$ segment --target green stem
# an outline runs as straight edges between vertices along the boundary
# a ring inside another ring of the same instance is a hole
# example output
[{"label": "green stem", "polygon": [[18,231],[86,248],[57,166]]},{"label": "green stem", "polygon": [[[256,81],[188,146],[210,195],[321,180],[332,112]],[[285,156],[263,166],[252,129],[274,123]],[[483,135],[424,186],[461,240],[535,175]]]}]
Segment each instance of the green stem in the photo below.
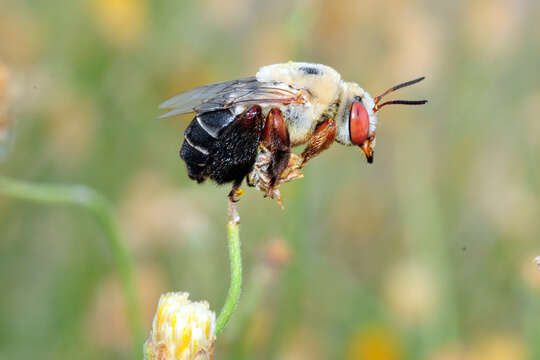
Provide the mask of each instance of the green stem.
[{"label": "green stem", "polygon": [[239,223],[235,220],[230,220],[227,225],[227,236],[230,260],[231,274],[231,281],[226,301],[217,319],[216,328],[216,336],[220,334],[225,327],[237,304],[240,296],[242,281],[242,270],[241,245],[239,235]]},{"label": "green stem", "polygon": [[83,207],[93,214],[103,229],[114,259],[114,263],[122,285],[133,344],[134,358],[142,359],[142,349],[140,345],[143,340],[140,310],[135,288],[132,260],[124,244],[115,219],[115,215],[111,204],[104,196],[92,189],[81,185],[50,185],[36,184],[15,180],[0,175],[0,194],[30,201],[52,204],[75,205]]}]

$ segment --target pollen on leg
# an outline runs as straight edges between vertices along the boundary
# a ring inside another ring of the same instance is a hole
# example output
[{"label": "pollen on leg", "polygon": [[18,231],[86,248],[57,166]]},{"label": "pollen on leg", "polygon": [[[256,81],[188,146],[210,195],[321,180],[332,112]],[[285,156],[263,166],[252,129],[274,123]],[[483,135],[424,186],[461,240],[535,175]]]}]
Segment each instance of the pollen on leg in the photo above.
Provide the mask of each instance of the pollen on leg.
[{"label": "pollen on leg", "polygon": [[244,195],[245,191],[244,189],[237,189],[235,192],[235,197],[240,197]]}]

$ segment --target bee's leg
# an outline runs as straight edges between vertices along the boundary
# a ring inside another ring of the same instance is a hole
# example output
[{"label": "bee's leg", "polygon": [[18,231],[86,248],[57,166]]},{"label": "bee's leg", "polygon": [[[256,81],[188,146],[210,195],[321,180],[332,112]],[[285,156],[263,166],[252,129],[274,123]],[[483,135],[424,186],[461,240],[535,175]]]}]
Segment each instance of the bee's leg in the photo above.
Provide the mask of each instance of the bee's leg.
[{"label": "bee's leg", "polygon": [[237,210],[237,203],[240,199],[240,197],[244,194],[244,190],[240,188],[242,180],[234,182],[231,190],[228,196],[229,201],[228,204],[228,221],[232,223],[239,224],[240,220],[239,214]]},{"label": "bee's leg", "polygon": [[270,183],[267,195],[271,194],[274,186],[280,178],[281,175],[288,165],[291,154],[290,151],[291,150],[289,134],[286,124],[279,109],[273,107],[269,112],[266,118],[266,122],[262,134],[262,139],[263,145],[271,152],[271,160],[268,170],[270,177]]},{"label": "bee's leg", "polygon": [[231,190],[228,195],[229,200],[234,203],[238,202],[239,201],[241,196],[244,194],[244,190],[240,188],[242,181],[241,179],[240,181],[236,181],[234,182]]},{"label": "bee's leg", "polygon": [[322,123],[318,125],[314,133],[310,138],[307,146],[301,155],[303,159],[300,168],[303,168],[309,160],[328,148],[332,144],[335,139],[336,133],[336,127],[334,119],[328,119]]}]

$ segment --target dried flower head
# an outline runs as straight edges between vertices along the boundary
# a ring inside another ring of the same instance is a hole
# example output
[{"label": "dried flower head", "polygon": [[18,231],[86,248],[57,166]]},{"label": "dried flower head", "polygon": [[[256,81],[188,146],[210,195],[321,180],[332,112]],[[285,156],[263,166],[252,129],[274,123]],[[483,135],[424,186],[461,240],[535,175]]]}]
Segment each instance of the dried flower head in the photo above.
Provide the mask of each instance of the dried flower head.
[{"label": "dried flower head", "polygon": [[211,359],[215,340],[216,321],[214,312],[210,310],[207,302],[190,302],[188,293],[168,293],[161,296],[154,318],[151,333],[144,345],[145,360],[202,360]]}]

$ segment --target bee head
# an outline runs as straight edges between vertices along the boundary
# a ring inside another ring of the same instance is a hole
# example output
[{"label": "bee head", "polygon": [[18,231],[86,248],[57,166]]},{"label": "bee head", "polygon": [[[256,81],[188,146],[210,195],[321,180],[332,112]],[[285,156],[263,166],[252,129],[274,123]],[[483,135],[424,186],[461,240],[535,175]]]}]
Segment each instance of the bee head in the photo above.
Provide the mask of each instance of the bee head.
[{"label": "bee head", "polygon": [[355,96],[350,104],[349,111],[349,134],[351,144],[359,146],[366,156],[368,163],[373,163],[373,152],[375,144],[375,133],[377,121],[375,113],[372,108],[376,105],[370,106],[373,101],[366,92],[363,97]]},{"label": "bee head", "polygon": [[413,105],[419,105],[427,103],[427,100],[393,100],[380,103],[382,98],[388,94],[403,87],[412,85],[424,79],[424,77],[396,85],[386,91],[377,97],[373,98],[355,83],[348,83],[344,94],[348,99],[348,108],[346,107],[340,111],[344,118],[343,125],[347,125],[348,134],[348,138],[345,138],[344,130],[338,136],[338,141],[347,144],[359,146],[366,156],[368,163],[372,163],[375,143],[375,132],[377,123],[376,112],[380,110],[383,106],[394,104]]}]

